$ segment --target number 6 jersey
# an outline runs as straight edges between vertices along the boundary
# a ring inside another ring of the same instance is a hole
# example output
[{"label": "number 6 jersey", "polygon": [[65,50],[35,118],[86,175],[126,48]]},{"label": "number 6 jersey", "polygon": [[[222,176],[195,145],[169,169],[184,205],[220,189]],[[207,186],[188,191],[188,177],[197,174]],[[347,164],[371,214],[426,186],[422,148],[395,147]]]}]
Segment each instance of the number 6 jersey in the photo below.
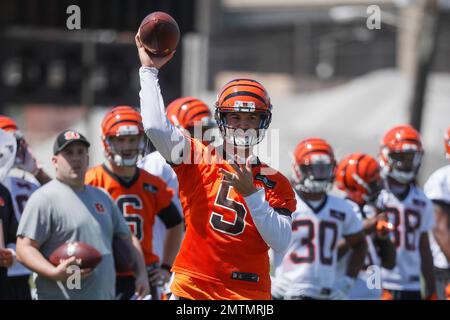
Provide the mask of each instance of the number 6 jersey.
[{"label": "number 6 jersey", "polygon": [[434,212],[431,202],[420,189],[410,184],[409,191],[404,199],[399,199],[392,193],[386,190],[382,190],[377,202],[377,207],[382,208],[385,212],[390,222],[394,225],[395,230],[389,234],[396,248],[396,266],[393,270],[382,269],[383,288],[390,290],[401,290],[416,291],[420,290],[421,259],[419,248],[419,242],[421,234],[430,231],[434,223]]},{"label": "number 6 jersey", "polygon": [[301,296],[306,296],[318,299],[327,299],[331,291],[334,283],[337,270],[337,248],[338,242],[342,237],[360,232],[363,227],[350,204],[345,200],[328,194],[323,203],[316,209],[312,208],[307,202],[297,195],[297,209],[292,216],[292,228],[293,232],[291,242],[279,266],[276,268],[272,286],[272,294],[276,297],[287,299],[295,299]]},{"label": "number 6 jersey", "polygon": [[124,180],[112,172],[103,164],[88,170],[85,180],[86,183],[103,189],[112,197],[122,213],[131,231],[140,242],[143,250],[146,266],[159,261],[158,256],[153,253],[152,244],[152,233],[155,216],[161,212],[161,210],[169,206],[173,195],[173,191],[167,187],[164,181],[142,169],[137,169],[134,177],[129,181]]}]

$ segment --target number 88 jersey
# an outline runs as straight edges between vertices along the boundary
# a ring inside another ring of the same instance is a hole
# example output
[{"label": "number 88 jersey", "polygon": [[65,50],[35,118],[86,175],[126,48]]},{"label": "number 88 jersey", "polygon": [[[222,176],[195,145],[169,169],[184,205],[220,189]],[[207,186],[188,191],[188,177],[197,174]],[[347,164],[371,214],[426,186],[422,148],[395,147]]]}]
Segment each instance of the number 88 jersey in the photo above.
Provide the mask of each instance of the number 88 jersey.
[{"label": "number 88 jersey", "polygon": [[393,193],[386,190],[382,191],[378,199],[377,207],[383,208],[389,220],[393,225],[395,229],[390,234],[391,239],[396,248],[396,265],[393,270],[382,269],[383,287],[390,290],[420,290],[421,259],[419,248],[419,242],[421,234],[430,231],[434,223],[434,213],[431,201],[425,195],[422,190],[413,185],[410,185],[408,194],[402,199],[397,198]]},{"label": "number 88 jersey", "polygon": [[297,209],[292,216],[292,239],[280,265],[276,268],[272,291],[274,298],[283,297],[287,299],[294,299],[300,296],[306,296],[318,299],[327,299],[331,291],[337,271],[337,244],[342,237],[360,232],[363,228],[362,223],[358,218],[350,205],[343,199],[328,195],[323,203],[317,208],[313,208],[304,200],[297,195]]}]

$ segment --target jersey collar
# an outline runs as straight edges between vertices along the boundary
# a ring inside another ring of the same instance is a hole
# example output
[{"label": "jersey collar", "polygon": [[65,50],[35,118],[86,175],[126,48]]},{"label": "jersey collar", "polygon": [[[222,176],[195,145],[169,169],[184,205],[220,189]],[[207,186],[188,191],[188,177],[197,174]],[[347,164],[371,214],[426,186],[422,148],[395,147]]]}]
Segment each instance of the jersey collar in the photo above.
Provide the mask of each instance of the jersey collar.
[{"label": "jersey collar", "polygon": [[102,164],[102,167],[108,175],[116,181],[121,185],[127,188],[130,188],[138,179],[140,174],[140,170],[138,167],[135,174],[130,180],[126,180],[114,173],[104,164]]}]

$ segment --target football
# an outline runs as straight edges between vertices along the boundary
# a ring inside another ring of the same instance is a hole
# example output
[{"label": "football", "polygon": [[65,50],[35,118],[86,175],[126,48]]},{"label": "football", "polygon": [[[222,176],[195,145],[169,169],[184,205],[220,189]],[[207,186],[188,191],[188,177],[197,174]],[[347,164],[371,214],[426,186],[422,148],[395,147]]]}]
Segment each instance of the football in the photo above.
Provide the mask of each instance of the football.
[{"label": "football", "polygon": [[146,16],[141,23],[139,30],[139,36],[144,47],[152,54],[158,56],[164,56],[176,49],[180,38],[180,31],[177,23],[169,14],[158,11],[159,12],[154,12]]},{"label": "football", "polygon": [[76,262],[80,267],[81,269],[88,268],[94,268],[102,261],[102,256],[100,252],[93,247],[83,242],[73,242],[65,243],[56,249],[51,255],[49,259],[52,264],[56,266],[60,264],[62,260],[64,260],[74,256],[76,257]]},{"label": "football", "polygon": [[128,244],[119,236],[115,236],[113,240],[113,250],[114,260],[116,272],[130,272],[134,270],[135,261],[135,257]]}]

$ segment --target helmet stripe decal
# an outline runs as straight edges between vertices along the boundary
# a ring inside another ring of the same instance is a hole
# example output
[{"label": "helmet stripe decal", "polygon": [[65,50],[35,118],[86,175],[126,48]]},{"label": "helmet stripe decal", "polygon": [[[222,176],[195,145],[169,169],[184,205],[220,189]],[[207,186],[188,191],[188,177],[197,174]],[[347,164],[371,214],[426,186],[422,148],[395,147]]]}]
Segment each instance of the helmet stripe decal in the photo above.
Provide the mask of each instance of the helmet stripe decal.
[{"label": "helmet stripe decal", "polygon": [[257,99],[263,103],[268,107],[269,107],[261,96],[251,92],[245,91],[240,91],[238,92],[237,92],[230,94],[224,98],[222,102],[226,102],[225,101],[234,97],[243,96],[249,96]]},{"label": "helmet stripe decal", "polygon": [[232,84],[222,89],[222,94],[232,88],[236,86],[242,86],[254,88],[261,89],[259,90],[265,91],[265,90],[261,85],[259,86],[254,85],[250,84],[240,83],[234,83],[236,84]]}]

